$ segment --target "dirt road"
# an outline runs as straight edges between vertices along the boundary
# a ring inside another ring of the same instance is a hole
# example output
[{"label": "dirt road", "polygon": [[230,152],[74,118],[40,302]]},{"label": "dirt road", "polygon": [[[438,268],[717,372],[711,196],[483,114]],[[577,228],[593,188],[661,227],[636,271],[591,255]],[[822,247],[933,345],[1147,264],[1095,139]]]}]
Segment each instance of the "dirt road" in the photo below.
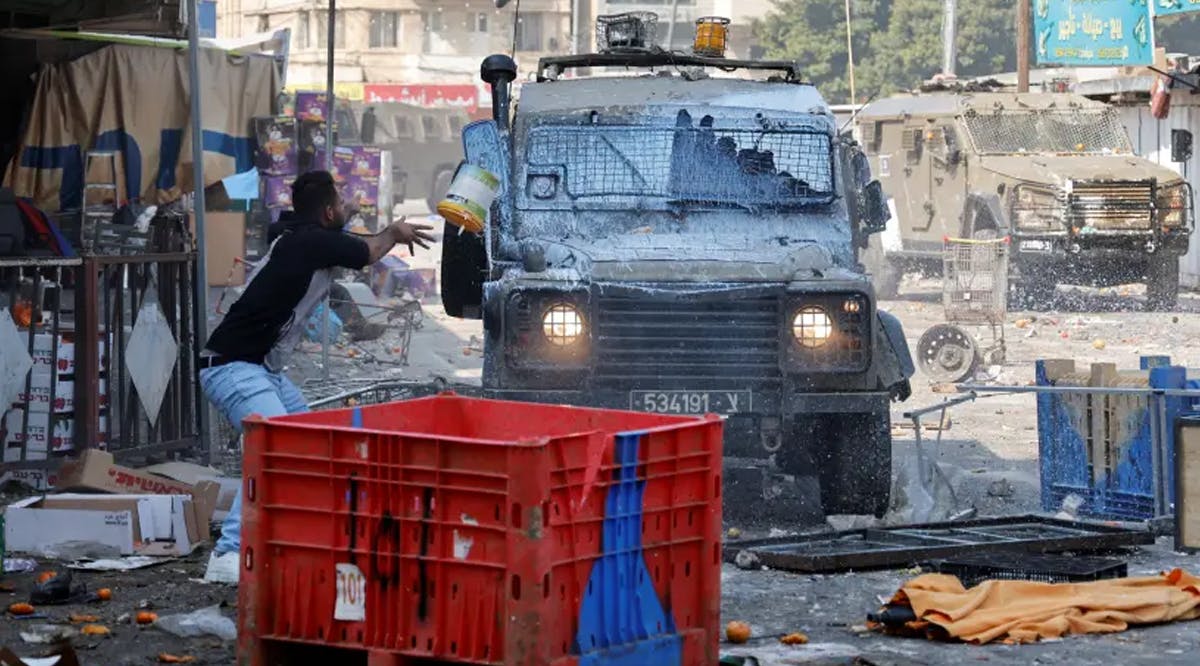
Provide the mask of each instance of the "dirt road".
[{"label": "dirt road", "polygon": [[[890,571],[827,576],[802,576],[770,571],[742,571],[728,566],[723,573],[723,618],[748,620],[757,634],[767,636],[798,630],[808,633],[814,644],[779,655],[771,639],[748,646],[761,655],[786,658],[768,663],[850,663],[856,656],[875,664],[959,664],[981,662],[1008,664],[1108,663],[1145,664],[1194,663],[1193,647],[1200,639],[1200,624],[1164,626],[1097,638],[1074,638],[1035,646],[1013,647],[948,646],[861,634],[853,630],[877,604],[878,595],[890,595],[910,573]],[[1043,358],[1072,358],[1082,363],[1109,361],[1125,368],[1136,367],[1140,355],[1171,355],[1177,363],[1200,368],[1200,302],[1187,297],[1179,314],[1142,314],[1137,293],[1061,293],[1062,312],[1010,315],[1004,331],[1008,344],[1007,364],[991,371],[990,381],[1023,385],[1033,379],[1033,361]],[[1010,515],[1038,510],[1037,437],[1033,396],[1004,396],[985,399],[953,409],[953,424],[935,453],[954,489],[956,507],[977,509],[980,515]],[[117,618],[146,605],[160,614],[193,610],[216,603],[236,604],[234,591],[193,582],[203,571],[205,552],[186,560],[127,574],[85,574],[89,587],[112,587],[115,597],[109,604],[45,609],[52,619],[64,619],[72,612],[96,613],[114,631],[111,638],[79,641],[84,666],[152,664],[160,652],[194,655],[203,664],[233,663],[233,647],[214,639],[177,639],[157,630],[116,623]],[[393,338],[332,349],[328,376],[334,380],[443,377],[457,381],[478,381],[481,364],[478,343],[482,333],[478,323],[449,319],[435,306],[427,306],[421,328],[414,335],[409,365],[395,363]],[[928,283],[916,283],[905,300],[881,305],[901,318],[913,347],[922,331],[942,319],[936,293]],[[1149,574],[1177,566],[1200,570],[1200,559],[1174,554],[1163,542],[1130,557],[1130,574]],[[294,374],[312,393],[332,390],[320,365],[320,347],[309,344],[297,360]],[[6,620],[0,624],[0,645],[13,646],[20,655],[36,654],[41,647],[24,643],[19,633],[40,620]],[[919,374],[910,401],[895,408],[895,420],[907,408],[936,404],[944,398]],[[0,597],[6,602],[23,599],[30,575],[9,576],[18,593]],[[896,439],[897,465],[913,452],[911,435]],[[436,265],[437,250],[414,258],[416,264]],[[1012,492],[988,492],[1001,479]]]}]

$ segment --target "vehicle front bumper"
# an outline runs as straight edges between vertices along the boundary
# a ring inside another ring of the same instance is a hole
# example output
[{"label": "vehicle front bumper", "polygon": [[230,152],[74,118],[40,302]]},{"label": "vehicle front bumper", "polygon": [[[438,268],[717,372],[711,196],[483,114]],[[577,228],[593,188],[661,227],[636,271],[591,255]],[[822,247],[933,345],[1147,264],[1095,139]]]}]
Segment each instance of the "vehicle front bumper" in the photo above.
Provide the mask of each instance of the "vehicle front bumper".
[{"label": "vehicle front bumper", "polygon": [[1164,256],[1178,257],[1186,254],[1189,243],[1189,233],[1184,230],[1167,234],[1151,231],[1125,232],[1098,232],[1086,234],[1050,234],[1014,233],[1011,238],[1012,246],[1012,257],[1018,272],[1035,276],[1043,271],[1052,271],[1064,282],[1090,284],[1105,286],[1144,279],[1148,265],[1154,260]]}]

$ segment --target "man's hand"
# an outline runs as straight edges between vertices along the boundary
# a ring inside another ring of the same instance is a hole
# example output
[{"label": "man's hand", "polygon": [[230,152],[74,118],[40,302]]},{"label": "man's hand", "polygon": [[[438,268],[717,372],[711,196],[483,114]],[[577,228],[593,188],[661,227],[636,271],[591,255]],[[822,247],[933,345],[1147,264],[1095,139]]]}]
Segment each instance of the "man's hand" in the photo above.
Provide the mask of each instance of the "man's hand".
[{"label": "man's hand", "polygon": [[389,225],[388,230],[396,244],[407,245],[411,254],[415,254],[414,245],[418,245],[425,249],[429,249],[429,243],[435,242],[434,238],[426,232],[432,230],[432,226],[421,224],[412,224],[405,222],[406,218],[402,218]]}]

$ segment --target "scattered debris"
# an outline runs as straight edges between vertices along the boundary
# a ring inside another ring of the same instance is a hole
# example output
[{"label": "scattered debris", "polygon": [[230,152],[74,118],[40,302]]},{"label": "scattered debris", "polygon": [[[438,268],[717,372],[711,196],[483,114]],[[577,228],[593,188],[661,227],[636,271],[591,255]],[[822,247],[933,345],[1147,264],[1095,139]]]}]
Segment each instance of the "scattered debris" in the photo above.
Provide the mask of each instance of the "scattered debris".
[{"label": "scattered debris", "polygon": [[53,644],[68,641],[80,632],[70,625],[38,624],[30,626],[19,632],[21,639],[27,643],[34,644]]},{"label": "scattered debris", "polygon": [[1057,513],[1055,517],[1062,520],[1075,520],[1079,509],[1084,505],[1084,500],[1080,495],[1072,493],[1065,496],[1061,504],[1059,513]]},{"label": "scattered debris", "polygon": [[197,637],[211,634],[226,641],[236,640],[237,632],[236,626],[233,620],[221,614],[219,606],[211,606],[189,613],[165,616],[158,619],[153,626],[180,637]]},{"label": "scattered debris", "polygon": [[732,539],[736,539],[741,538],[742,534],[741,530],[735,527],[731,527],[727,532],[728,538]]},{"label": "scattered debris", "polygon": [[111,635],[111,631],[106,626],[98,624],[87,624],[80,630],[83,635],[92,636],[107,636]]},{"label": "scattered debris", "polygon": [[30,596],[30,603],[37,605],[54,605],[79,602],[87,599],[87,590],[83,583],[75,581],[70,571],[46,571],[38,576]]},{"label": "scattered debris", "polygon": [[749,624],[741,621],[731,621],[726,626],[726,637],[729,642],[737,644],[746,643],[750,638],[752,634],[751,628]]},{"label": "scattered debris", "polygon": [[37,563],[35,560],[23,558],[5,558],[3,561],[3,573],[26,573],[34,571],[37,567]]},{"label": "scattered debris", "polygon": [[135,619],[136,623],[140,625],[149,625],[158,621],[158,616],[156,613],[148,611],[141,611],[136,614]]},{"label": "scattered debris", "polygon": [[1015,490],[1011,482],[1004,478],[991,482],[987,490],[988,496],[1003,498],[1011,498],[1014,494]]},{"label": "scattered debris", "polygon": [[99,616],[87,614],[71,614],[68,618],[70,622],[76,624],[95,623],[100,621]]},{"label": "scattered debris", "polygon": [[1069,634],[1110,633],[1126,630],[1128,626],[1197,619],[1200,615],[1200,598],[1194,592],[1200,580],[1178,568],[1169,573],[1156,576],[1100,580],[1088,583],[1052,584],[1024,581],[994,580],[967,590],[956,577],[940,574],[927,574],[906,582],[881,611],[870,616],[869,626],[886,634],[982,644],[998,641],[1011,644],[1031,643],[1046,639],[1057,639]]},{"label": "scattered debris", "polygon": [[806,634],[799,632],[795,632],[786,635],[780,638],[780,642],[785,645],[806,645],[810,640]]},{"label": "scattered debris", "polygon": [[1092,347],[1097,350],[1101,350],[1105,349],[1106,345],[1106,341],[1101,338],[1097,338],[1092,341]]},{"label": "scattered debris", "polygon": [[1154,543],[1154,535],[1146,529],[1079,521],[1066,521],[1034,515],[878,528],[871,528],[823,534],[812,534],[780,539],[763,539],[744,542],[724,550],[725,561],[756,556],[759,563],[774,569],[807,572],[830,572],[878,567],[908,566],[913,562],[955,557],[975,552],[1048,552],[1108,550],[1117,547]]},{"label": "scattered debris", "polygon": [[195,657],[190,655],[184,656],[179,656],[166,653],[160,653],[158,656],[158,662],[161,663],[176,664],[191,663],[197,660]]},{"label": "scattered debris", "polygon": [[169,557],[131,556],[115,559],[79,560],[66,565],[70,569],[94,571],[130,571],[154,566],[174,561],[179,558]]},{"label": "scattered debris", "polygon": [[23,658],[18,656],[8,648],[0,648],[0,665],[7,666],[80,666],[78,658],[73,648],[68,644],[63,644],[51,649],[47,656],[38,658],[30,657]]},{"label": "scattered debris", "polygon": [[31,615],[35,613],[35,607],[28,603],[19,603],[12,603],[8,608],[8,613],[19,616],[26,615]]},{"label": "scattered debris", "polygon": [[747,550],[740,550],[735,556],[734,564],[739,568],[745,570],[754,570],[760,568],[761,563],[758,557],[754,552]]},{"label": "scattered debris", "polygon": [[100,601],[110,601],[113,596],[111,589],[107,588],[102,588],[96,591],[96,598]]}]

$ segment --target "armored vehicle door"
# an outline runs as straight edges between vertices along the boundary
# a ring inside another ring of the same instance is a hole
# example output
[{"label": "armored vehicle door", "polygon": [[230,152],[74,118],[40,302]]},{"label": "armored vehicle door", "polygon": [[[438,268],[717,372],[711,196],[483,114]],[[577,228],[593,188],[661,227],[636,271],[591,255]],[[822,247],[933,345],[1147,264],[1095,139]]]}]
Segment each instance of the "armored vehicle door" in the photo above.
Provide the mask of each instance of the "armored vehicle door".
[{"label": "armored vehicle door", "polygon": [[926,133],[926,148],[929,171],[930,202],[932,211],[933,225],[938,237],[961,235],[961,218],[967,190],[967,165],[962,148],[961,138],[954,123],[942,121],[933,125]]}]

